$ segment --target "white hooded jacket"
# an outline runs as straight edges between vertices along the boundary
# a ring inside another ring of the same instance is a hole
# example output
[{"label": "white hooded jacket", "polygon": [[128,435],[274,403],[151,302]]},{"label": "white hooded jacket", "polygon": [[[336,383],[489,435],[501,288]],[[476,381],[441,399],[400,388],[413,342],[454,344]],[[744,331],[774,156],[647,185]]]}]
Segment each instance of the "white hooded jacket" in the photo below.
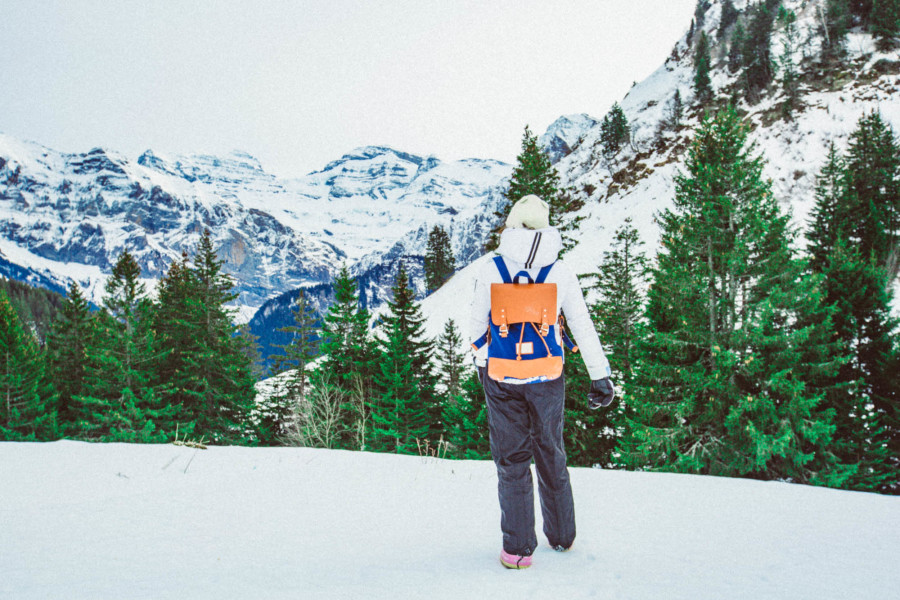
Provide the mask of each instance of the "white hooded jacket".
[{"label": "white hooded jacket", "polygon": [[[503,257],[512,277],[524,269],[534,279],[542,267],[555,262],[544,282],[557,284],[557,310],[562,312],[592,380],[610,377],[610,367],[587,309],[582,291],[576,275],[564,262],[557,260],[562,245],[561,236],[554,227],[535,230],[515,228],[502,231],[497,253]],[[489,327],[491,301],[490,288],[492,283],[504,283],[494,260],[485,260],[476,278],[469,329],[470,340],[474,342],[483,336]],[[486,351],[476,352],[476,364],[484,367]]]}]

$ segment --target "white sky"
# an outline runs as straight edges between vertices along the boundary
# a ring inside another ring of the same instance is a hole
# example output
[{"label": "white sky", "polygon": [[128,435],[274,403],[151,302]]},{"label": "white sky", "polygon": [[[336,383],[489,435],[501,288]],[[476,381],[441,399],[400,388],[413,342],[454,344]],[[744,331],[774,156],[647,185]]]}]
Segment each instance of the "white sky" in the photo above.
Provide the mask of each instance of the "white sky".
[{"label": "white sky", "polygon": [[0,131],[66,152],[82,152],[99,145],[134,157],[149,147],[160,153],[224,153],[237,148],[257,156],[267,170],[281,176],[299,176],[318,169],[357,146],[380,145],[448,160],[473,157],[514,161],[526,123],[539,135],[560,115],[585,112],[599,118],[637,82],[659,67],[690,23],[695,0],[294,0],[290,1],[80,0],[0,0]]}]

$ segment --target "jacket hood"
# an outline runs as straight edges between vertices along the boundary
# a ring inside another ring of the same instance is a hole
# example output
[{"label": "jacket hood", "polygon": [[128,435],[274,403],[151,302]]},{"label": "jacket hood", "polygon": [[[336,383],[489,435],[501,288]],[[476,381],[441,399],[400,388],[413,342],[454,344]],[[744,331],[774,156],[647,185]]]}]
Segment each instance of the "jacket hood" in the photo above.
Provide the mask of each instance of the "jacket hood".
[{"label": "jacket hood", "polygon": [[562,243],[560,234],[553,226],[541,229],[534,230],[515,228],[507,229],[502,232],[497,253],[507,259],[524,265],[526,269],[543,267],[556,261],[562,248]]}]

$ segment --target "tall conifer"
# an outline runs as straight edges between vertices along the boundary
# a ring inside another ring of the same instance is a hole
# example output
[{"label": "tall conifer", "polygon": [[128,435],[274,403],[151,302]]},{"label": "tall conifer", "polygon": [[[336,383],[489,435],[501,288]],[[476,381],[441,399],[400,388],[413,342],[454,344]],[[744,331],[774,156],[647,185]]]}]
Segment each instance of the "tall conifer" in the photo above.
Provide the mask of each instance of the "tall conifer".
[{"label": "tall conifer", "polygon": [[32,335],[24,330],[18,316],[5,292],[0,288],[0,440],[46,440],[56,438],[56,413],[48,398],[42,396],[43,362],[42,353]]},{"label": "tall conifer", "polygon": [[378,339],[381,357],[378,371],[375,378],[381,397],[371,405],[372,427],[371,449],[401,453],[418,453],[419,444],[429,440],[432,434],[440,431],[438,407],[435,401],[435,378],[432,372],[433,343],[424,336],[423,318],[414,296],[405,267],[401,262],[392,292],[394,297],[388,303],[388,313],[384,316]]},{"label": "tall conifer", "polygon": [[662,245],[649,294],[647,335],[641,338],[640,356],[631,395],[634,420],[621,446],[626,462],[633,466],[709,474],[774,478],[839,486],[851,472],[829,452],[833,428],[828,413],[819,409],[825,393],[815,382],[823,371],[835,370],[839,363],[831,353],[829,323],[819,315],[821,295],[792,253],[788,219],[781,212],[762,173],[762,163],[747,142],[747,129],[731,107],[704,121],[690,149],[686,174],[677,178],[674,208],[661,214]]},{"label": "tall conifer", "polygon": [[64,433],[78,434],[72,430],[75,421],[74,398],[84,393],[87,362],[87,350],[93,342],[94,325],[88,304],[77,283],[72,282],[64,303],[52,325],[47,338],[47,367],[48,377],[57,394],[57,408],[61,427]]}]

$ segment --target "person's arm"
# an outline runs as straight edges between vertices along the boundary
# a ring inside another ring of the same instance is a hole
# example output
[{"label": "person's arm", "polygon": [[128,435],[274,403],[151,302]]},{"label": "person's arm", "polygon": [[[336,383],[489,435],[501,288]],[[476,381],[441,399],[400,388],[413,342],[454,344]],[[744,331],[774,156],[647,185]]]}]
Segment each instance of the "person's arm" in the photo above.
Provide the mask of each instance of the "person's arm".
[{"label": "person's arm", "polygon": [[581,288],[576,275],[566,267],[561,275],[560,285],[563,287],[561,297],[561,309],[587,368],[591,380],[597,380],[607,378],[611,375],[611,369],[588,311]]},{"label": "person's arm", "polygon": [[487,333],[489,329],[490,301],[490,283],[485,276],[483,267],[476,277],[472,300],[468,330],[470,343],[475,351],[475,361],[477,366],[484,366],[486,354]]}]

